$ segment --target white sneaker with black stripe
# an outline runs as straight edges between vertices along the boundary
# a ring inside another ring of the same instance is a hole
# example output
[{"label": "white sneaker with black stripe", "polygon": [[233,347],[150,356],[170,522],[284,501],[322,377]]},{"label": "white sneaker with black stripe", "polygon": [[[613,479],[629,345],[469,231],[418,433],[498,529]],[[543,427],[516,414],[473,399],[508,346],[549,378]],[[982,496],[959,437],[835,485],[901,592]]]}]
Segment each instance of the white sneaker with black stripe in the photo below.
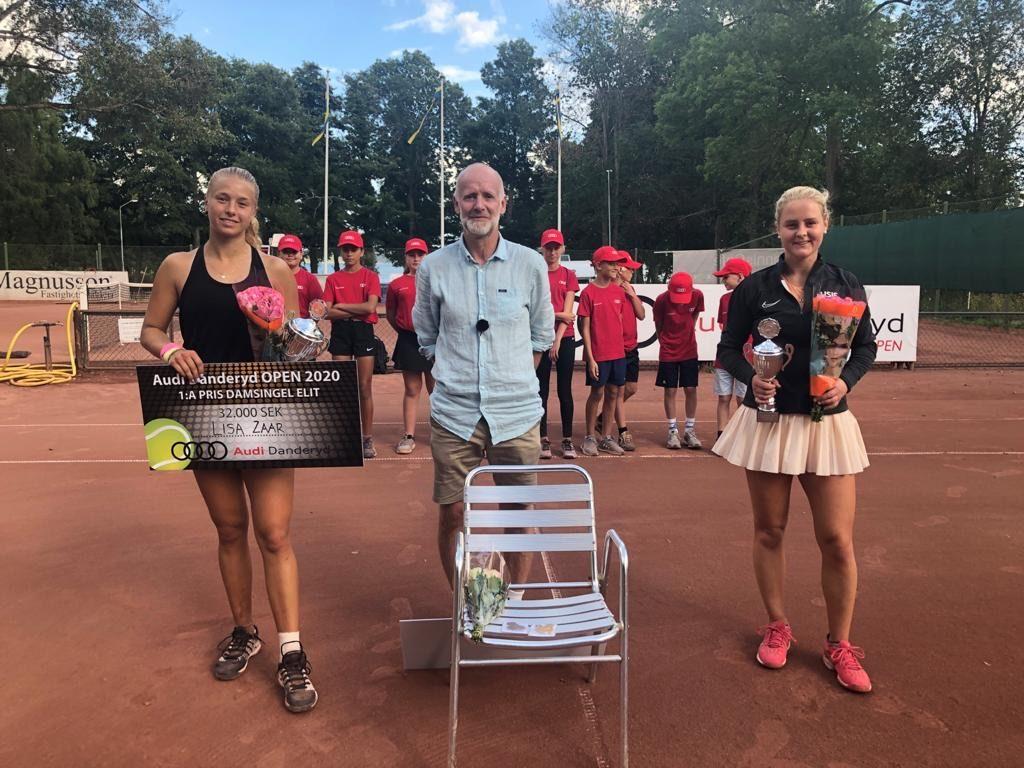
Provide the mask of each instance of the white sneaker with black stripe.
[{"label": "white sneaker with black stripe", "polygon": [[227,681],[236,679],[246,670],[249,660],[259,652],[262,646],[261,639],[258,635],[258,629],[254,625],[252,634],[242,626],[236,626],[230,635],[223,639],[218,645],[218,650],[221,654],[213,666],[213,674],[218,680]]}]

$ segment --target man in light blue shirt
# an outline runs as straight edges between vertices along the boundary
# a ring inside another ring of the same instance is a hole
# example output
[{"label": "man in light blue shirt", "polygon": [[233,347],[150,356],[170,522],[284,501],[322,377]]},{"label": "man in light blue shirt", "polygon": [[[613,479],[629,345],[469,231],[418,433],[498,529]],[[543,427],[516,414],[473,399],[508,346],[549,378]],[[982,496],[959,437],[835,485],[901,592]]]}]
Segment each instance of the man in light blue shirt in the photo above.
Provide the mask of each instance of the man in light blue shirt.
[{"label": "man in light blue shirt", "polygon": [[[539,422],[542,412],[535,370],[541,353],[551,348],[554,338],[554,318],[545,261],[536,251],[501,238],[498,223],[507,203],[500,175],[487,165],[477,163],[464,168],[457,180],[453,203],[462,224],[462,238],[428,255],[417,272],[413,322],[423,355],[434,360],[435,387],[431,397],[431,439],[435,470],[434,499],[440,506],[438,542],[443,568],[452,583],[455,539],[463,524],[462,494],[466,475],[487,456],[490,463],[506,465],[537,464],[540,451]],[[529,568],[528,557],[509,555],[513,581],[524,581]],[[495,476],[504,484],[527,484],[536,481],[531,473]]]}]

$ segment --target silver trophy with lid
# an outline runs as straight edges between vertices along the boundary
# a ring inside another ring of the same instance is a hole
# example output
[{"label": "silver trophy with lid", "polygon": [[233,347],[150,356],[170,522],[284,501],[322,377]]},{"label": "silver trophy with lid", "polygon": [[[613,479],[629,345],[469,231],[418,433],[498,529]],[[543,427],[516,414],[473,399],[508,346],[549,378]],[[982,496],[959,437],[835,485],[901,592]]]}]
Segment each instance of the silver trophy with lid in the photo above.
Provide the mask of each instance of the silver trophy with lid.
[{"label": "silver trophy with lid", "polygon": [[[793,356],[794,348],[791,343],[781,347],[772,340],[780,334],[781,327],[777,320],[766,317],[757,324],[757,331],[765,340],[751,349],[751,362],[758,376],[767,380],[772,380],[788,365]],[[767,403],[758,403],[757,422],[778,422],[780,417],[775,407],[775,400],[772,396]]]},{"label": "silver trophy with lid", "polygon": [[281,355],[286,362],[301,362],[315,360],[324,350],[327,346],[329,341],[319,326],[319,321],[327,315],[327,305],[322,299],[315,299],[309,303],[309,318],[295,317],[288,321],[281,330]]}]

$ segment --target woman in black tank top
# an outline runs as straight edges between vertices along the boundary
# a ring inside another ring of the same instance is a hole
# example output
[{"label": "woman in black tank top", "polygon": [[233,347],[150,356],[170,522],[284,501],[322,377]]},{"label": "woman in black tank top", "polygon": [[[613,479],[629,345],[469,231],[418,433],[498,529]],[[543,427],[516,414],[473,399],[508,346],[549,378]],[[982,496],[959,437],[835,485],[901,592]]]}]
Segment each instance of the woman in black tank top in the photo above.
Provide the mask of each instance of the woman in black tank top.
[{"label": "woman in black tank top", "polygon": [[[253,362],[254,351],[247,321],[237,303],[236,292],[255,285],[273,287],[284,295],[286,310],[298,312],[297,286],[286,264],[275,259],[265,260],[258,250],[259,240],[255,217],[259,190],[254,178],[242,168],[224,168],[212,174],[206,198],[211,238],[194,253],[175,253],[166,258],[154,278],[153,290],[140,341],[154,356],[161,357],[178,373],[191,381],[203,375],[205,363]],[[294,470],[289,468],[230,470],[194,470],[194,475],[219,537],[218,555],[221,573],[235,629],[220,643],[212,671],[217,680],[234,680],[246,670],[250,658],[260,651],[263,642],[253,621],[251,564],[248,546],[250,515],[245,498],[250,499],[252,525],[262,555],[271,609],[278,632],[276,646],[280,650],[277,678],[284,691],[284,705],[293,713],[313,709],[318,695],[309,677],[310,667],[299,639],[299,599],[297,566],[289,535],[294,493]],[[171,343],[166,334],[177,309],[184,346]]]}]

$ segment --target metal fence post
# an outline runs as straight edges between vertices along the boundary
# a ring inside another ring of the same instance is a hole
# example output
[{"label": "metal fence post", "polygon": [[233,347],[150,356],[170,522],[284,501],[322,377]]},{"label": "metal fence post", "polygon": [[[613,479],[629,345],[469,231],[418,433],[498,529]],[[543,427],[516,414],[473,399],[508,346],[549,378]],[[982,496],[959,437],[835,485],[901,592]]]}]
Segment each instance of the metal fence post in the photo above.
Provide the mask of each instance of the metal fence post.
[{"label": "metal fence post", "polygon": [[102,262],[101,245],[97,243],[96,256],[96,267],[98,271],[102,271]]},{"label": "metal fence post", "polygon": [[882,224],[887,223],[888,217],[887,215],[888,213],[887,209],[884,209],[881,213],[882,220]]},{"label": "metal fence post", "polygon": [[8,245],[6,241],[3,243],[4,259],[4,267],[5,271],[9,270]]}]

